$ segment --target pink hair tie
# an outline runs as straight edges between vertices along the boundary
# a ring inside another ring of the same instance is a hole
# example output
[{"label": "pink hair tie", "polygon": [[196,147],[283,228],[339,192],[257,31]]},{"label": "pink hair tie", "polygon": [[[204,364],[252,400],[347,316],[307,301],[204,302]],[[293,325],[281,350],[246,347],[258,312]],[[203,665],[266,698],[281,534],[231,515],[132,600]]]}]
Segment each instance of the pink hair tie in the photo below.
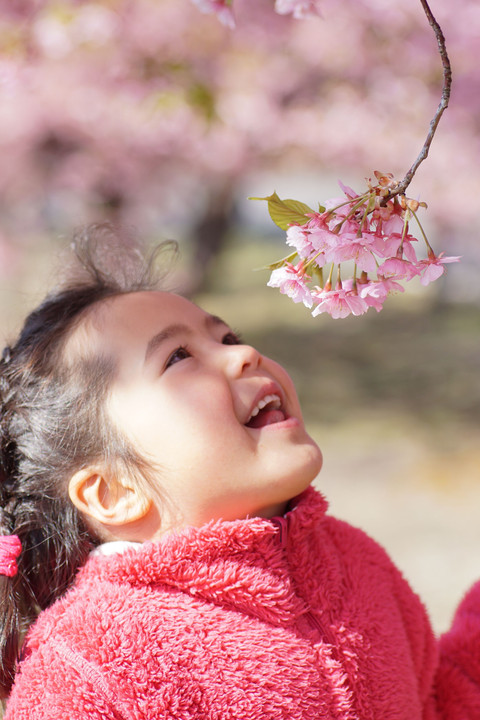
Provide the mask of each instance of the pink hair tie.
[{"label": "pink hair tie", "polygon": [[0,575],[11,577],[15,576],[18,570],[17,564],[16,560],[20,554],[22,549],[21,541],[17,535],[7,535],[3,536],[0,536]]}]

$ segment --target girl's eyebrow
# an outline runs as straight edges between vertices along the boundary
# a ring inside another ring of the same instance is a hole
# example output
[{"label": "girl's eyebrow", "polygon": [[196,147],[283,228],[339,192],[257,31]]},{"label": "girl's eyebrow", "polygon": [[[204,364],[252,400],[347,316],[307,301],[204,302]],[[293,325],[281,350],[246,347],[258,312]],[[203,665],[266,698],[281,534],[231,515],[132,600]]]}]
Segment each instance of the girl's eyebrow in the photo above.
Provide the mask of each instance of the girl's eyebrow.
[{"label": "girl's eyebrow", "polygon": [[[184,324],[179,323],[169,325],[150,338],[147,345],[145,354],[144,365],[148,362],[151,357],[164,342],[180,334],[192,335],[192,329]],[[223,325],[228,327],[224,321],[217,316],[207,315],[205,319],[205,325],[209,328],[213,326]]]},{"label": "girl's eyebrow", "polygon": [[221,325],[228,327],[228,325],[224,320],[217,316],[208,314],[205,319],[205,323],[208,328],[216,326]]},{"label": "girl's eyebrow", "polygon": [[150,338],[147,345],[145,355],[144,364],[146,364],[151,357],[164,342],[180,334],[191,334],[191,329],[187,326],[183,324],[171,324],[160,331]]}]

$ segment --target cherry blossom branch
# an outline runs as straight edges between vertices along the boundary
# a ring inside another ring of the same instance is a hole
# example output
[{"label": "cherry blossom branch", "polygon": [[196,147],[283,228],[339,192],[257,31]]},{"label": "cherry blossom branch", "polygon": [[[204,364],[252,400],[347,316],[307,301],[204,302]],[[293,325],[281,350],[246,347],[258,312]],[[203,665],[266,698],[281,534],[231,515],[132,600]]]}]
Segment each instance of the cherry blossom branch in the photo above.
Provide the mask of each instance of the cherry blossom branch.
[{"label": "cherry blossom branch", "polygon": [[406,174],[402,181],[397,184],[384,199],[383,204],[396,195],[404,195],[407,188],[411,182],[420,164],[427,158],[432,141],[441,117],[443,113],[448,106],[450,96],[452,80],[452,73],[451,66],[447,52],[445,38],[442,29],[433,14],[426,0],[420,0],[421,4],[436,37],[443,68],[443,85],[441,99],[435,114],[430,123],[429,130],[423,146],[416,160]]},{"label": "cherry blossom branch", "polygon": [[[383,203],[385,193],[395,182],[393,176],[375,171],[378,185],[373,185],[368,181],[368,191],[360,195],[340,182],[345,197],[329,200],[316,211],[293,199],[281,200],[275,192],[267,198],[251,198],[267,201],[272,220],[287,233],[286,243],[295,252],[266,267],[272,271],[267,285],[278,289],[297,303],[302,303],[311,310],[313,316],[328,312],[333,318],[343,318],[349,315],[362,315],[371,308],[380,312],[387,297],[393,293],[404,291],[403,283],[416,278],[425,286],[442,276],[446,272],[445,264],[458,262],[461,258],[434,253],[415,212],[421,204],[402,195]],[[409,222],[412,217],[416,220],[426,247],[426,258],[419,257],[415,246],[417,239],[410,233]],[[350,277],[345,279],[343,271],[345,262]],[[335,268],[337,272],[336,285],[332,282]],[[328,270],[328,279],[324,283],[324,269]],[[353,277],[350,267],[353,262]]]},{"label": "cherry blossom branch", "polygon": [[[340,182],[345,197],[329,200],[316,211],[294,199],[281,200],[276,193],[264,198],[251,198],[267,201],[271,219],[287,233],[286,243],[296,251],[267,267],[272,271],[267,286],[278,288],[296,303],[303,303],[315,316],[326,312],[335,318],[365,314],[371,307],[380,312],[387,297],[393,293],[405,291],[402,283],[417,277],[422,285],[427,285],[445,274],[445,264],[458,262],[461,258],[434,252],[416,215],[417,209],[425,204],[404,195],[421,162],[426,158],[441,117],[449,102],[452,76],[444,35],[426,0],[419,0],[436,37],[443,66],[443,86],[441,100],[431,123],[422,150],[402,181],[398,182],[391,173],[374,171],[377,184],[367,178],[368,190],[360,195]],[[409,224],[412,217],[416,220],[425,244],[427,258],[419,258],[415,246],[417,238],[410,233]],[[353,275],[345,280],[340,265],[353,262]],[[336,286],[331,285],[335,267],[337,271]],[[324,283],[323,272],[330,266],[328,278]]]}]

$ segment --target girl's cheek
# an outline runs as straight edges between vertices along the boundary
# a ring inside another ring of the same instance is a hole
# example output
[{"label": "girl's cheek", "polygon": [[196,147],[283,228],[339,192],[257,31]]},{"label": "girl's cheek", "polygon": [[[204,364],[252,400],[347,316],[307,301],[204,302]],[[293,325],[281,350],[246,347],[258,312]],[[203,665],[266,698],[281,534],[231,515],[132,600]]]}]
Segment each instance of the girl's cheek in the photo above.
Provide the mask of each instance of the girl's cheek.
[{"label": "girl's cheek", "polygon": [[296,392],[294,384],[292,379],[286,369],[281,365],[275,361],[269,360],[273,371],[280,380],[286,389],[294,392],[296,397]]}]

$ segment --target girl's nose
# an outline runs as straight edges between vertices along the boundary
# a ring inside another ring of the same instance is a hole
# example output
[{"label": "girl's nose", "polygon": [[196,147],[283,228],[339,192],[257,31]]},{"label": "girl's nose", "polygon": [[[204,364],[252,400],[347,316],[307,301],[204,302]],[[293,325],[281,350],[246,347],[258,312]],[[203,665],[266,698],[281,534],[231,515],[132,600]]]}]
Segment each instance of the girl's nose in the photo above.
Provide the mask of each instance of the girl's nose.
[{"label": "girl's nose", "polygon": [[255,348],[249,345],[240,344],[238,345],[223,345],[221,350],[222,362],[227,372],[233,377],[239,377],[246,371],[251,370],[255,370],[260,364],[262,356]]}]

